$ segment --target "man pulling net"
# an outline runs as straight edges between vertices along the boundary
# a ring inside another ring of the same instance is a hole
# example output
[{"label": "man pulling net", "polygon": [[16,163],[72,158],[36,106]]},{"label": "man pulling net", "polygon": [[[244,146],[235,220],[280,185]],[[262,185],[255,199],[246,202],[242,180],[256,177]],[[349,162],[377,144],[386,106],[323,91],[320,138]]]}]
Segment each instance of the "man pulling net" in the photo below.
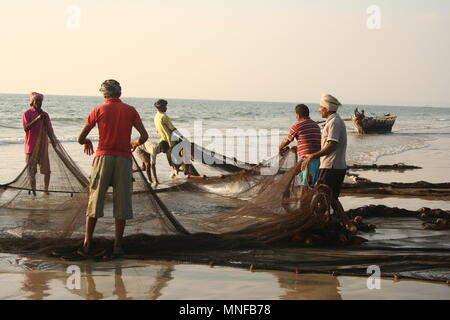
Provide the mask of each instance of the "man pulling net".
[{"label": "man pulling net", "polygon": [[[124,103],[119,99],[121,95],[121,86],[116,80],[106,80],[101,86],[100,90],[106,100],[104,104],[92,110],[78,139],[79,143],[83,145],[85,153],[91,156],[94,152],[92,142],[86,138],[92,129],[97,125],[99,130],[99,142],[91,172],[90,181],[90,192],[88,206],[86,214],[86,226],[83,247],[77,252],[83,256],[90,254],[90,248],[97,219],[103,216],[103,209],[106,195],[109,185],[113,187],[113,197],[114,205],[113,210],[115,221],[115,239],[113,255],[122,255],[122,241],[126,220],[133,218],[132,201],[132,156],[131,151],[148,140],[148,135],[135,108]],[[137,129],[140,134],[140,138],[130,144],[132,127]]]},{"label": "man pulling net", "polygon": [[[34,196],[36,196],[36,181],[37,167],[39,164],[40,173],[44,175],[44,193],[48,195],[51,171],[48,150],[48,139],[46,136],[38,144],[39,136],[45,125],[47,131],[52,132],[53,130],[50,118],[47,112],[42,110],[42,104],[45,97],[41,94],[33,91],[30,95],[30,108],[23,112],[22,119],[23,128],[25,132],[25,138],[24,140],[26,159],[28,166],[31,190]],[[37,149],[37,155],[30,161],[32,154],[35,149]]]}]

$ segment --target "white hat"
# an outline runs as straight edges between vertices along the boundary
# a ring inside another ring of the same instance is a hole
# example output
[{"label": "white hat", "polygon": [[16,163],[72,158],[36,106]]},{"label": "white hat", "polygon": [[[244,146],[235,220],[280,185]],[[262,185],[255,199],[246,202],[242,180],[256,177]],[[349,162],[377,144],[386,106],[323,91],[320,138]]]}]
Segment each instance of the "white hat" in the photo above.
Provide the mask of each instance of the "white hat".
[{"label": "white hat", "polygon": [[329,110],[330,111],[337,111],[337,110],[341,104],[336,98],[331,95],[327,94],[323,94],[321,98],[320,105],[320,106],[325,108]]}]

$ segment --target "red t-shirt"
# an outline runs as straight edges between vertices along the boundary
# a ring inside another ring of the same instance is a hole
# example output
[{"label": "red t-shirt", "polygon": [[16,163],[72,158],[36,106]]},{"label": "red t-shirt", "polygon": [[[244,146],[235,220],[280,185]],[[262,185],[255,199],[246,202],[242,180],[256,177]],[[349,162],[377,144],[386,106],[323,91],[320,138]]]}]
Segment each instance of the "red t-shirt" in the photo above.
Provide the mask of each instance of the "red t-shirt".
[{"label": "red t-shirt", "polygon": [[321,132],[320,128],[316,122],[310,119],[305,119],[297,122],[292,126],[288,135],[288,139],[292,142],[295,137],[297,140],[297,152],[299,159],[307,156],[321,150]]},{"label": "red t-shirt", "polygon": [[99,106],[92,110],[87,120],[86,124],[92,128],[94,128],[97,123],[99,132],[99,141],[97,150],[95,156],[107,155],[106,154],[125,157],[131,159],[132,159],[130,142],[131,138],[132,127],[142,122],[138,112],[133,107],[121,102],[121,100],[117,98],[106,99],[104,104]]}]

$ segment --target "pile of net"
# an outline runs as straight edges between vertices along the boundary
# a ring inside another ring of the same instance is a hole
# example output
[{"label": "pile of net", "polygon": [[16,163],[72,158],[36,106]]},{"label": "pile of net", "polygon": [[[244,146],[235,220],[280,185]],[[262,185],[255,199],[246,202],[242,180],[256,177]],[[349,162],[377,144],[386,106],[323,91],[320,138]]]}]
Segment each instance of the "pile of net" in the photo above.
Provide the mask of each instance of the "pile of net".
[{"label": "pile of net", "polygon": [[[319,230],[327,230],[334,234],[337,229],[342,230],[345,223],[342,219],[345,214],[339,205],[334,204],[336,214],[331,215],[332,198],[325,186],[314,189],[306,189],[300,194],[294,184],[296,172],[294,151],[254,165],[216,154],[189,142],[191,165],[206,164],[212,168],[228,172],[219,176],[191,178],[202,182],[203,189],[210,181],[219,180],[221,184],[232,188],[234,182],[240,183],[239,194],[248,197],[249,201],[239,208],[213,212],[209,216],[190,214],[176,217],[152,188],[134,157],[133,190],[133,208],[134,218],[127,223],[126,234],[175,235],[184,235],[192,233],[207,233],[221,235],[225,238],[240,241],[272,242],[294,237],[303,239]],[[58,239],[65,238],[81,238],[83,233],[84,216],[89,194],[89,179],[71,158],[52,131],[43,126],[37,145],[24,169],[14,181],[0,186],[0,197],[1,237]],[[105,216],[97,226],[96,231],[97,236],[111,237],[114,233],[112,191],[110,188],[105,203]],[[47,188],[44,177],[39,171],[40,163],[48,152],[51,170],[50,181]],[[168,203],[177,201],[177,196],[167,198]]]}]

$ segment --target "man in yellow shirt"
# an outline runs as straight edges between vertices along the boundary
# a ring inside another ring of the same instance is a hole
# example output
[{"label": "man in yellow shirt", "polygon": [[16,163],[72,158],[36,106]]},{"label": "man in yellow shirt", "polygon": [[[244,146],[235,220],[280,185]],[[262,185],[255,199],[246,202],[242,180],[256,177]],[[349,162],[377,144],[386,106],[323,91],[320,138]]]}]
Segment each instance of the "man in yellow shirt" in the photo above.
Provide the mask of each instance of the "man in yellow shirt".
[{"label": "man in yellow shirt", "polygon": [[160,151],[166,153],[167,159],[169,163],[172,168],[171,177],[175,177],[177,175],[179,166],[173,165],[171,154],[172,149],[178,141],[172,140],[172,135],[176,129],[169,118],[166,113],[167,109],[167,100],[160,99],[154,103],[155,108],[156,106],[157,111],[154,118],[154,122],[156,130],[160,138],[160,143],[159,145]]}]

